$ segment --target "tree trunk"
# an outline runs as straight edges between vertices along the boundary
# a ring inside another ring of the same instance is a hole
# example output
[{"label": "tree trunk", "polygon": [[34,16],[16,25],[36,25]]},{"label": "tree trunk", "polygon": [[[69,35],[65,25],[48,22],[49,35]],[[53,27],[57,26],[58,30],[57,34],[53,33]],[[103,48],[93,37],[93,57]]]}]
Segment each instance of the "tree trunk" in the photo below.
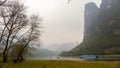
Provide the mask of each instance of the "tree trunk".
[{"label": "tree trunk", "polygon": [[3,54],[3,62],[2,60],[3,64],[5,62],[7,62],[8,58],[7,59],[6,51],[4,51]]},{"label": "tree trunk", "polygon": [[21,53],[20,55],[20,61],[21,63],[24,59]]},{"label": "tree trunk", "polygon": [[11,34],[10,32],[9,35],[8,35],[5,47],[3,54],[3,62],[7,62],[8,58],[7,60],[7,54],[8,56],[7,51],[7,50],[9,42],[9,38]]}]

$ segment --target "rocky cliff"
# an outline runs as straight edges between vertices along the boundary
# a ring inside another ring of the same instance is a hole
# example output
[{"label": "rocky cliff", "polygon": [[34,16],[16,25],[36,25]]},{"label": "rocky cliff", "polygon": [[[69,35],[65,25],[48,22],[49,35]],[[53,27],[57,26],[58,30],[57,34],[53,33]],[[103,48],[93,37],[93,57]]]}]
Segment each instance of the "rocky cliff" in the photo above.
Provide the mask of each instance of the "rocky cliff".
[{"label": "rocky cliff", "polygon": [[84,20],[85,21],[84,28],[84,35],[83,42],[73,49],[71,51],[67,52],[61,53],[61,55],[73,55],[90,54],[120,54],[120,6],[119,8],[120,4],[120,0],[102,0],[100,7],[100,8],[97,7],[95,3],[89,3],[85,5],[85,9]]}]

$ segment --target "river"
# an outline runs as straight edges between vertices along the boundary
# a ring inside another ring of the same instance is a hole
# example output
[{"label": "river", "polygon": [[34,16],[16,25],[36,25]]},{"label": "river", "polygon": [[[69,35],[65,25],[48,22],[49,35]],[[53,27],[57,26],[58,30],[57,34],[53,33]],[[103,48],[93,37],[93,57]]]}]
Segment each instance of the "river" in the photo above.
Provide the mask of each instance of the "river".
[{"label": "river", "polygon": [[51,56],[49,57],[31,57],[26,59],[31,60],[63,60],[76,61],[120,61],[120,58],[97,58],[93,60],[94,59],[90,59],[88,60],[82,59],[78,57],[63,57],[55,56]]},{"label": "river", "polygon": [[55,56],[52,56],[48,57],[36,57],[26,58],[29,60],[65,60],[78,61],[83,61],[83,59],[81,59],[78,57],[63,57]]}]

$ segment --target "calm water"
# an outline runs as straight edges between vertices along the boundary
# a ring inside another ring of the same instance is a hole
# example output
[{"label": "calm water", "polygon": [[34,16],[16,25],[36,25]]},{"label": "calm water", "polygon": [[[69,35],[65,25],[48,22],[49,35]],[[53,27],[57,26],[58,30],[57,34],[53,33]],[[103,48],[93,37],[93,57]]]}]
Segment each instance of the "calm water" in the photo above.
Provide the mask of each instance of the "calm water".
[{"label": "calm water", "polygon": [[78,58],[80,57],[57,57],[59,56],[54,57],[50,56],[51,57],[37,57],[27,58],[30,60],[69,60],[78,61],[82,61],[83,59]]},{"label": "calm water", "polygon": [[[49,57],[36,57],[26,58],[29,60],[64,60],[77,61],[85,61],[85,59],[82,59],[78,57],[65,57],[53,56],[55,57],[51,56]],[[92,60],[86,60],[89,61],[120,61],[120,58],[100,58]]]}]

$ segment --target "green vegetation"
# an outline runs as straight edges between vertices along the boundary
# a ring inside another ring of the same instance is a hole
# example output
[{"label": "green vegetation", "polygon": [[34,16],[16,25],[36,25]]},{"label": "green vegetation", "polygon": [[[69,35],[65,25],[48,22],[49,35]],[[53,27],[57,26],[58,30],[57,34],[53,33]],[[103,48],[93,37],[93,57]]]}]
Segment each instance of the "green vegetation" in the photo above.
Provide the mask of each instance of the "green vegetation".
[{"label": "green vegetation", "polygon": [[25,61],[22,63],[15,63],[17,64],[13,63],[2,63],[2,68],[120,68],[120,62],[104,62],[106,61],[99,62],[83,61],[79,62],[81,61],[49,61],[45,60],[47,61],[35,60],[36,61],[28,60],[30,61]]}]

